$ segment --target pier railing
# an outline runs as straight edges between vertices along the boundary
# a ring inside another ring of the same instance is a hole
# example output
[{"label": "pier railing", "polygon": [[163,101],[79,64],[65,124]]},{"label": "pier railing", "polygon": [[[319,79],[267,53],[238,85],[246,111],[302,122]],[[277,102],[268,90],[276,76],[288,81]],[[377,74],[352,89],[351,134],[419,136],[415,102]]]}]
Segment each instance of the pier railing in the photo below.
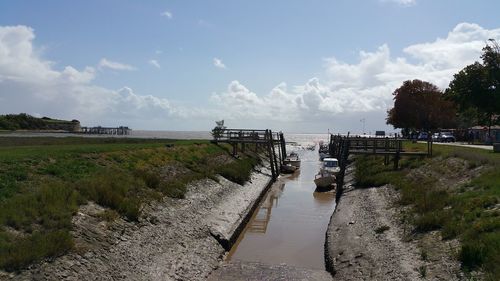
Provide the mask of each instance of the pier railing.
[{"label": "pier railing", "polygon": [[80,129],[80,133],[87,134],[99,134],[118,135],[129,135],[131,129],[125,126],[115,127],[104,127],[99,126],[95,127],[81,127]]},{"label": "pier railing", "polygon": [[384,164],[387,165],[390,163],[390,157],[392,157],[394,169],[398,169],[400,160],[402,156],[430,156],[432,153],[432,142],[428,143],[427,147],[427,151],[406,151],[403,146],[403,139],[395,137],[396,138],[374,138],[354,136],[346,136],[334,135],[330,135],[329,149],[330,155],[338,159],[341,170],[337,177],[337,199],[342,194],[343,188],[345,171],[349,154],[360,155],[379,155],[384,156]]},{"label": "pier railing", "polygon": [[232,146],[233,156],[237,155],[239,150],[245,153],[246,145],[249,144],[254,144],[256,148],[260,147],[265,149],[268,155],[272,176],[274,179],[278,177],[281,166],[286,156],[285,138],[282,132],[274,132],[269,129],[229,129],[225,128],[217,131],[213,136],[213,143],[227,143]]}]

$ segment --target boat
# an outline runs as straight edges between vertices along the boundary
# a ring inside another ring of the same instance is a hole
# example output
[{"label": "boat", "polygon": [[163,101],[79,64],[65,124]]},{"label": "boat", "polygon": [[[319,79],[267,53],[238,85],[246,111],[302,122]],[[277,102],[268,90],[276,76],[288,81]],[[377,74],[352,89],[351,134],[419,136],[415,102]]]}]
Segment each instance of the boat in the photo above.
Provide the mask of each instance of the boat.
[{"label": "boat", "polygon": [[294,152],[291,152],[283,161],[284,166],[286,166],[288,164],[297,168],[301,167],[300,166],[300,160],[298,154]]},{"label": "boat", "polygon": [[340,169],[338,161],[336,158],[324,158],[323,161],[321,169],[315,177],[314,181],[317,187],[323,189],[327,188],[332,187],[336,180],[336,176],[340,171]]},{"label": "boat", "polygon": [[293,164],[287,163],[289,164],[282,165],[281,169],[283,173],[291,173],[295,172],[298,168],[297,167],[292,165]]},{"label": "boat", "polygon": [[306,146],[306,149],[309,150],[314,151],[316,147],[316,145],[314,144],[313,144]]},{"label": "boat", "polygon": [[328,171],[321,169],[317,175],[315,177],[314,182],[317,188],[323,189],[332,187],[335,182],[335,178],[336,179],[334,175]]},{"label": "boat", "polygon": [[328,145],[325,144],[321,144],[319,148],[319,154],[320,160],[324,161],[323,160],[323,159],[328,157],[330,156],[329,152],[329,148]]},{"label": "boat", "polygon": [[323,161],[322,170],[328,171],[329,172],[336,176],[340,171],[340,167],[339,164],[338,159],[334,158],[324,158]]}]

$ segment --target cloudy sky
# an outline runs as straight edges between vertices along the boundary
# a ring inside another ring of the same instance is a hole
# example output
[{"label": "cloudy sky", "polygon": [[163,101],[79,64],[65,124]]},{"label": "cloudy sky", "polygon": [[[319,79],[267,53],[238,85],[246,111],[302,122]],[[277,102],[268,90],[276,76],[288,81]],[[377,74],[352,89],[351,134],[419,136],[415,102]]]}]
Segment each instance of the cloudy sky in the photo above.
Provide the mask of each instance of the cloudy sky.
[{"label": "cloudy sky", "polygon": [[223,0],[203,1],[183,0],[142,1],[122,0],[49,1],[1,0],[0,5],[0,114],[25,112],[33,115],[80,120],[83,125],[127,125],[135,129],[170,130],[210,130],[217,120],[224,119],[229,127],[269,128],[291,132],[362,132],[364,119],[366,132],[383,129],[393,130],[385,124],[386,111],[393,106],[391,93],[406,79],[421,79],[429,81],[444,89],[457,71],[480,58],[481,49],[490,37],[500,41],[500,0],[457,1],[453,0],[288,0],[263,1]]}]

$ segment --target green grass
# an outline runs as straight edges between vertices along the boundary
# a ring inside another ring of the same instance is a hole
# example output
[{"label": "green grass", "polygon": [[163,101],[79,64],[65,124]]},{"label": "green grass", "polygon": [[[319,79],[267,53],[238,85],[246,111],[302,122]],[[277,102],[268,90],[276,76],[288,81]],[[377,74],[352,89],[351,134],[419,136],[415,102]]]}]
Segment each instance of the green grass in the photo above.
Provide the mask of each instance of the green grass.
[{"label": "green grass", "polygon": [[[247,181],[253,168],[258,162],[255,155],[242,154],[240,159],[222,163],[213,160],[219,157],[230,159],[227,147],[215,145],[205,141],[146,140],[117,138],[46,138],[0,137],[0,211],[0,269],[11,271],[18,270],[42,259],[57,256],[72,250],[73,242],[70,232],[72,228],[71,219],[81,205],[91,200],[109,209],[102,213],[102,220],[111,221],[119,216],[131,221],[136,221],[140,216],[143,203],[167,196],[174,198],[184,198],[187,183],[208,177],[213,178],[218,173],[239,183]],[[164,171],[165,167],[176,167],[178,173],[173,176]]]},{"label": "green grass", "polygon": [[[444,239],[458,238],[461,243],[459,258],[465,271],[473,270],[480,268],[484,270],[487,280],[500,280],[500,271],[498,267],[500,263],[500,212],[498,208],[500,201],[500,155],[486,150],[438,145],[434,145],[434,158],[409,158],[405,157],[400,161],[401,169],[397,171],[392,170],[392,166],[384,166],[382,157],[368,156],[358,157],[356,161],[355,179],[358,187],[374,187],[386,184],[391,184],[399,190],[401,195],[399,201],[400,205],[409,205],[412,213],[411,220],[416,232],[426,232],[434,230],[440,230]],[[454,187],[438,184],[440,177],[455,177],[457,172],[453,167],[448,167],[445,161],[450,158],[460,158],[467,161],[467,169],[472,170],[482,166],[481,173],[469,182]],[[405,148],[412,150],[423,150],[427,147],[422,144],[405,143]],[[432,173],[417,176],[411,171],[419,167],[423,170],[435,171]]]},{"label": "green grass", "polygon": [[217,173],[229,180],[241,184],[243,184],[249,180],[253,167],[258,164],[258,159],[254,158],[246,158],[242,159],[235,160],[235,163],[228,164],[221,167],[217,170]]}]

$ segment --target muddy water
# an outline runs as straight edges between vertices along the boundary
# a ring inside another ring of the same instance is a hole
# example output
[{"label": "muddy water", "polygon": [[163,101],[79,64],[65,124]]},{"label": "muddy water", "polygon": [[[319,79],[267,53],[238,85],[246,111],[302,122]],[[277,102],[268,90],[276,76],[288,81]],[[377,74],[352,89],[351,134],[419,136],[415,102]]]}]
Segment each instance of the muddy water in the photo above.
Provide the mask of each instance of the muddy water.
[{"label": "muddy water", "polygon": [[335,206],[335,192],[325,192],[321,193],[315,192],[314,176],[318,171],[320,164],[317,151],[298,150],[301,160],[301,169],[294,174],[283,176],[274,184],[256,210],[247,226],[230,252],[226,260],[256,261],[271,264],[279,264],[284,263],[295,266],[319,269],[324,269],[324,245],[325,235],[329,220]]}]

